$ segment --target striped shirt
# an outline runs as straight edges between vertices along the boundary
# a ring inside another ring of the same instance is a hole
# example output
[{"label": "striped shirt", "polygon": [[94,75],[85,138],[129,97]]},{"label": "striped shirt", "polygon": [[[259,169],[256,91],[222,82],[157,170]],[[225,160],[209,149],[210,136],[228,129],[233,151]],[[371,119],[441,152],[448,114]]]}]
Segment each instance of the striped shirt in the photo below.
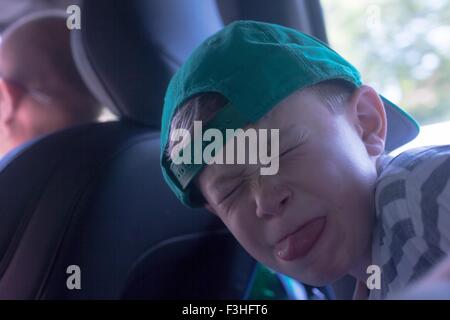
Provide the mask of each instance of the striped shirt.
[{"label": "striped shirt", "polygon": [[433,266],[443,258],[450,253],[450,144],[445,146],[425,147],[407,151],[394,158],[390,158],[380,168],[376,188],[375,196],[376,214],[377,218],[373,235],[372,250],[372,264],[379,266],[381,270],[381,289],[371,289],[369,299],[383,299],[394,293],[400,291],[406,286],[426,273]]}]

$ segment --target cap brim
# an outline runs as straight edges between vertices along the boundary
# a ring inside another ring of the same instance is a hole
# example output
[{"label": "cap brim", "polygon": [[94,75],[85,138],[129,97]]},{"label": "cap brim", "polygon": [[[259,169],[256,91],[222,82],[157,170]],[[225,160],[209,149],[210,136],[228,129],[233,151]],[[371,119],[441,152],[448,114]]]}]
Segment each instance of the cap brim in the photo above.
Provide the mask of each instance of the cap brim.
[{"label": "cap brim", "polygon": [[385,107],[387,120],[387,137],[385,145],[385,150],[389,152],[411,141],[416,138],[420,131],[420,126],[413,117],[396,105],[387,99],[385,97],[381,96]]}]

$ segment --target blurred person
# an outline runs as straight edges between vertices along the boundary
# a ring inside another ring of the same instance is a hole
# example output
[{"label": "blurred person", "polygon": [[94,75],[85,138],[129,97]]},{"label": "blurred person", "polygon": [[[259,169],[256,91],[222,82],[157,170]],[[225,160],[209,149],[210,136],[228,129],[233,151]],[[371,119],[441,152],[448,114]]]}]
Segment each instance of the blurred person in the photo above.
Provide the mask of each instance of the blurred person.
[{"label": "blurred person", "polygon": [[22,18],[5,30],[0,43],[0,171],[16,156],[42,136],[73,126],[96,121],[101,113],[100,105],[88,90],[77,70],[72,56],[70,42],[70,31],[66,25],[66,18],[63,12],[53,10],[33,14]]}]

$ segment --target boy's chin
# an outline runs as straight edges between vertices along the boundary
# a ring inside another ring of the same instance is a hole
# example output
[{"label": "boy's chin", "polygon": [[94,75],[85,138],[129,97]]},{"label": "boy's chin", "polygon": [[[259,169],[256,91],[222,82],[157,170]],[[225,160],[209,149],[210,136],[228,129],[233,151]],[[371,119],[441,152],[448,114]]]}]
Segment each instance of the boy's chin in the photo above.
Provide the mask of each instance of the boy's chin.
[{"label": "boy's chin", "polygon": [[343,271],[335,269],[336,270],[327,270],[309,269],[305,270],[305,269],[301,270],[301,268],[297,268],[297,270],[284,270],[280,272],[300,282],[308,285],[317,287],[324,286],[328,285],[338,280],[343,277],[346,273]]},{"label": "boy's chin", "polygon": [[342,278],[343,274],[323,275],[325,274],[313,274],[306,276],[302,276],[300,280],[299,281],[307,285],[319,287],[329,285],[335,282],[341,278]]}]

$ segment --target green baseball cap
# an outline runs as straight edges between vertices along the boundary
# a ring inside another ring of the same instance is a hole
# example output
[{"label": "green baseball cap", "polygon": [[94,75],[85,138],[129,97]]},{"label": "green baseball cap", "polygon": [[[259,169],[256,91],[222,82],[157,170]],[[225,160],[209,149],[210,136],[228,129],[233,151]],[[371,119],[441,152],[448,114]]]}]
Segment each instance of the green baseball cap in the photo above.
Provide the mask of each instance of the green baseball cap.
[{"label": "green baseball cap", "polygon": [[[251,123],[255,123],[281,101],[297,90],[328,80],[341,79],[349,82],[358,87],[362,85],[361,77],[357,69],[324,43],[299,31],[278,25],[252,21],[238,21],[230,24],[203,42],[191,55],[171,80],[166,93],[162,119],[161,142],[161,164],[164,177],[169,186],[180,200],[189,207],[202,206],[204,201],[200,193],[191,183],[206,164],[174,164],[166,155],[172,119],[180,106],[197,94],[211,92],[220,93],[228,99],[229,103],[213,117],[204,130],[211,128],[219,129],[225,135],[225,130],[243,128]],[[419,131],[418,123],[407,113],[385,98],[381,97],[384,103],[388,122],[386,150],[390,151],[408,142],[416,137]]]}]

